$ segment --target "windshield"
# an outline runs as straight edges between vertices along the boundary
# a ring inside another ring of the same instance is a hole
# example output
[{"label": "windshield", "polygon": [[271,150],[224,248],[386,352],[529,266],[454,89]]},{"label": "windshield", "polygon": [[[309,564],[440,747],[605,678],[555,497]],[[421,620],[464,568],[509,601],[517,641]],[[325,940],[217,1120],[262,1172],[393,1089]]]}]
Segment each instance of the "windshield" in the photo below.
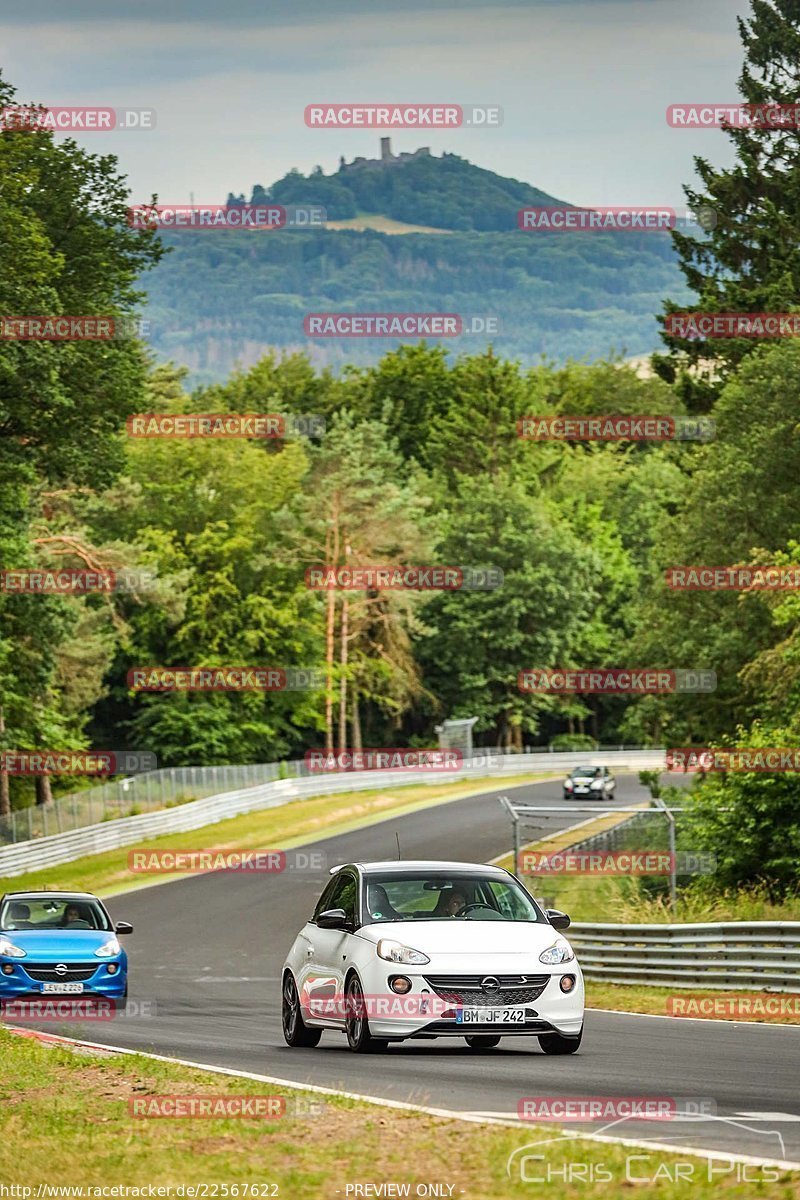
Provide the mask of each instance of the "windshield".
[{"label": "windshield", "polygon": [[102,908],[96,901],[33,895],[5,900],[0,911],[0,931],[47,930],[75,931],[80,930],[109,930],[111,926]]},{"label": "windshield", "polygon": [[571,776],[572,779],[585,779],[602,778],[603,768],[595,768],[589,767],[587,768],[577,768],[572,771]]},{"label": "windshield", "polygon": [[501,920],[545,923],[546,918],[530,896],[512,879],[462,874],[386,874],[365,877],[365,923],[422,920]]}]

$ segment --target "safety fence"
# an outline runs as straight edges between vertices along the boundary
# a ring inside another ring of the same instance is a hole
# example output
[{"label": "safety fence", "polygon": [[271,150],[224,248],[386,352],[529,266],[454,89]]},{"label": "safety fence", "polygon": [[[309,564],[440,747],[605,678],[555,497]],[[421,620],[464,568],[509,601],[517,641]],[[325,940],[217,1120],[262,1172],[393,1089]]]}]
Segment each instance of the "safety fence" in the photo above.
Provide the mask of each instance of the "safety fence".
[{"label": "safety fence", "polygon": [[[134,786],[147,796],[146,781],[149,777],[151,798],[157,787],[151,776],[174,776],[174,786],[188,789],[193,796],[214,786],[213,772],[217,772],[215,793],[132,815],[119,815],[115,820],[101,815],[97,804],[94,823],[45,833],[0,846],[0,877],[14,875],[128,845],[147,838],[192,830],[235,816],[288,803],[306,797],[413,784],[440,784],[494,776],[504,782],[516,775],[569,771],[575,766],[587,763],[639,770],[664,767],[664,751],[631,749],[610,751],[503,755],[489,750],[479,750],[458,770],[438,771],[404,769],[310,773],[305,762],[246,767],[188,768],[134,777]],[[250,772],[246,783],[222,792],[232,777],[224,772]],[[67,799],[52,804],[50,822],[57,820],[53,813]],[[272,772],[266,779],[258,778],[258,772]]]}]

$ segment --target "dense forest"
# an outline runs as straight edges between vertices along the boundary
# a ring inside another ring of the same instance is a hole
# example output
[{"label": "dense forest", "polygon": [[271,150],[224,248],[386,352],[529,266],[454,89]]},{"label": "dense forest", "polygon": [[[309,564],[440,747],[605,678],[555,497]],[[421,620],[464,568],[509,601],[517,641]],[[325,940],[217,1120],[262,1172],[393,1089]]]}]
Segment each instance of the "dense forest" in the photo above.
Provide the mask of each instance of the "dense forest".
[{"label": "dense forest", "polygon": [[[681,301],[690,295],[680,276],[669,235],[662,233],[527,233],[514,228],[510,232],[388,235],[372,230],[282,230],[265,233],[204,232],[201,237],[181,232],[162,235],[169,252],[148,278],[148,341],[161,359],[175,359],[190,367],[192,384],[222,382],[235,366],[252,366],[271,348],[307,352],[315,366],[342,370],[350,363],[370,365],[399,344],[398,340],[369,338],[306,339],[302,322],[308,312],[444,312],[493,318],[497,324],[491,340],[497,354],[534,366],[544,359],[560,364],[571,358],[602,359],[612,353],[640,356],[658,344],[657,311],[666,293]],[[487,333],[442,339],[449,356],[485,349]]]}]

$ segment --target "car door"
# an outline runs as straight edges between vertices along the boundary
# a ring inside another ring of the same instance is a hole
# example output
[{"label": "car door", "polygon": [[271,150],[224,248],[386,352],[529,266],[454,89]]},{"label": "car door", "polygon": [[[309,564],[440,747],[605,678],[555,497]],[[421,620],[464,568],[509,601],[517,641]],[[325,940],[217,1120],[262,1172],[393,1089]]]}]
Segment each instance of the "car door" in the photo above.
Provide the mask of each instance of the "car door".
[{"label": "car door", "polygon": [[[309,1017],[317,1016],[340,1023],[343,1019],[343,1005],[344,965],[348,955],[348,942],[355,928],[358,909],[358,878],[354,871],[344,870],[337,874],[323,893],[312,917],[304,932],[307,942],[305,969],[301,983],[301,999],[309,1005]],[[348,930],[320,928],[316,920],[323,911],[340,908],[345,911],[349,923]]]}]

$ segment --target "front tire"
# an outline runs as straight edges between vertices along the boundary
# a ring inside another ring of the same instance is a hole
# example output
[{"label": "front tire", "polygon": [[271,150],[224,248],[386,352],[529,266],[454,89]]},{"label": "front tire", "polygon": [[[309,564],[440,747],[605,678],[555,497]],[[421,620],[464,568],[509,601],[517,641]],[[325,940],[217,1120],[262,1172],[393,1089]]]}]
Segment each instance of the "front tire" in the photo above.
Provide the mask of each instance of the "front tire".
[{"label": "front tire", "polygon": [[312,1048],[318,1045],[322,1035],[322,1030],[308,1027],[303,1020],[299,996],[293,976],[288,972],[284,980],[282,995],[282,1028],[285,1041],[290,1047],[303,1047]]},{"label": "front tire", "polygon": [[382,1052],[388,1045],[388,1039],[374,1038],[370,1032],[368,1020],[364,1010],[365,1006],[363,990],[357,976],[353,975],[348,982],[345,991],[346,1014],[345,1023],[347,1040],[350,1049],[358,1053]]},{"label": "front tire", "polygon": [[567,1037],[554,1032],[541,1035],[538,1038],[541,1049],[546,1055],[566,1055],[575,1053],[581,1045],[583,1030],[583,1025],[577,1037]]},{"label": "front tire", "polygon": [[479,1051],[487,1050],[495,1048],[500,1042],[500,1036],[482,1035],[472,1035],[465,1038],[466,1043],[471,1049]]}]

